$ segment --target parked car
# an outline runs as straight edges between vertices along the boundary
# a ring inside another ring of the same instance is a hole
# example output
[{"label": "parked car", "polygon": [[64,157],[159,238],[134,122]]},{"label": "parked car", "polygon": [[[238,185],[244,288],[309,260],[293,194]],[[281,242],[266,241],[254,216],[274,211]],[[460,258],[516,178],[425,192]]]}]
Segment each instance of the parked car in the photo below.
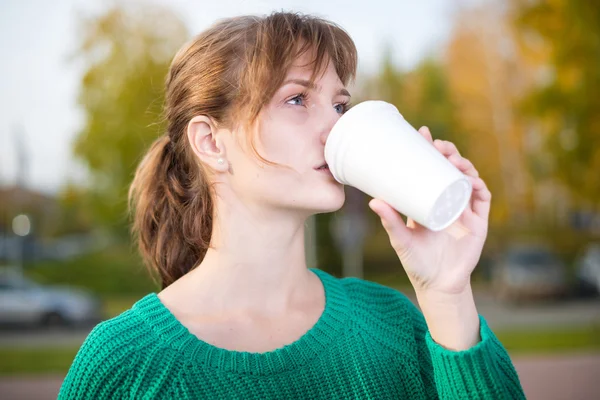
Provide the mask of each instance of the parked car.
[{"label": "parked car", "polygon": [[578,256],[575,262],[576,270],[576,278],[578,289],[581,293],[588,294],[592,293],[596,294],[600,294],[600,242],[596,243],[591,243],[585,247],[583,251]]},{"label": "parked car", "polygon": [[492,284],[496,297],[502,300],[510,302],[519,302],[524,300],[560,298],[567,294],[569,290],[566,265],[550,248],[539,245],[516,245],[511,247],[502,255],[494,266],[492,273]]},{"label": "parked car", "polygon": [[0,324],[8,325],[48,326],[67,325],[72,326],[97,323],[101,320],[102,312],[101,302],[97,297],[82,290],[64,286],[48,286],[39,284],[18,274],[10,273],[2,273],[0,277]]}]

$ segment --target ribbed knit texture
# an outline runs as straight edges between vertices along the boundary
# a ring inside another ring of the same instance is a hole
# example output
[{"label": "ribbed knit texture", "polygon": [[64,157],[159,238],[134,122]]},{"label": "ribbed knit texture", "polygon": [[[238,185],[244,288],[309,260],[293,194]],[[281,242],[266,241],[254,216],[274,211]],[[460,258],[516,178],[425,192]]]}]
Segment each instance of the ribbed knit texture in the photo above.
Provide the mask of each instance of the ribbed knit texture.
[{"label": "ribbed knit texture", "polygon": [[470,349],[458,352],[445,349],[432,340],[422,314],[410,300],[398,291],[378,284],[354,278],[338,279],[320,270],[312,269],[320,278],[325,288],[326,302],[323,314],[314,326],[297,341],[282,348],[264,353],[237,352],[218,348],[199,339],[188,331],[161,302],[155,293],[148,294],[121,315],[97,325],[83,343],[61,387],[58,399],[378,399],[525,399],[518,377],[507,352],[480,315],[481,342]]}]

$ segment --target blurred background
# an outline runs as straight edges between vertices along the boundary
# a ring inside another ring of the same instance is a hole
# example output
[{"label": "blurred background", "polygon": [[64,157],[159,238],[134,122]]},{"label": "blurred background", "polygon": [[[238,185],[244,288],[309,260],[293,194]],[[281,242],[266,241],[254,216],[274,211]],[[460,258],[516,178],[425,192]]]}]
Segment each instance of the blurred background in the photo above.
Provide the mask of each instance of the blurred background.
[{"label": "blurred background", "polygon": [[[352,91],[354,103],[371,98],[392,102],[415,128],[427,124],[435,137],[455,142],[463,155],[473,161],[493,193],[489,238],[473,278],[477,305],[512,356],[529,399],[592,399],[600,389],[600,182],[600,3],[583,0],[424,0],[419,2],[374,0],[350,5],[348,1],[194,1],[190,0],[138,1],[62,0],[53,2],[4,0],[0,7],[0,102],[0,398],[54,398],[79,346],[96,322],[118,315],[150,291],[160,291],[140,260],[129,239],[126,194],[134,170],[146,148],[162,131],[163,81],[172,56],[185,41],[220,18],[243,14],[264,14],[283,9],[319,15],[342,25],[355,40],[359,54],[359,74]],[[368,197],[347,187],[347,203],[341,211],[311,219],[307,233],[308,264],[339,276],[358,276],[393,287],[412,297],[414,293],[375,215],[367,209]]]}]

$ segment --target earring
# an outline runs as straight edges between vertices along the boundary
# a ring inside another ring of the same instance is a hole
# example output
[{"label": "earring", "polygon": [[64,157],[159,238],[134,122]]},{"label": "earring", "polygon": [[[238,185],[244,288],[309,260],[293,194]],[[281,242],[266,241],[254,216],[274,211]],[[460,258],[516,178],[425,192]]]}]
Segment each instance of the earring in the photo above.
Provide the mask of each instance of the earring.
[{"label": "earring", "polygon": [[217,163],[221,165],[224,164],[224,160],[222,158],[218,158]]}]

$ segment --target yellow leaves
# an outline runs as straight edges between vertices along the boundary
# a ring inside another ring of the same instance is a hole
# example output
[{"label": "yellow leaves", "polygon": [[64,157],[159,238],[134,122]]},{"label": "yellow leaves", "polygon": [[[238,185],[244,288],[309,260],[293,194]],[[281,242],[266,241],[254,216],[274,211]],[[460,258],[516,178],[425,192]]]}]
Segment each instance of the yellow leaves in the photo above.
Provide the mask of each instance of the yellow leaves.
[{"label": "yellow leaves", "polygon": [[582,79],[582,75],[583,71],[580,66],[574,65],[569,65],[561,69],[560,74],[556,74],[556,83],[561,90],[566,91],[570,91],[576,88],[581,85]]},{"label": "yellow leaves", "polygon": [[493,6],[485,6],[465,12],[459,17],[446,52],[447,71],[458,124],[465,139],[465,153],[477,167],[494,195],[494,204],[490,218],[492,224],[502,224],[516,217],[529,198],[528,189],[528,175],[522,137],[522,126],[526,124],[515,111],[515,105],[524,90],[530,83],[510,27],[506,22],[501,10]]}]

